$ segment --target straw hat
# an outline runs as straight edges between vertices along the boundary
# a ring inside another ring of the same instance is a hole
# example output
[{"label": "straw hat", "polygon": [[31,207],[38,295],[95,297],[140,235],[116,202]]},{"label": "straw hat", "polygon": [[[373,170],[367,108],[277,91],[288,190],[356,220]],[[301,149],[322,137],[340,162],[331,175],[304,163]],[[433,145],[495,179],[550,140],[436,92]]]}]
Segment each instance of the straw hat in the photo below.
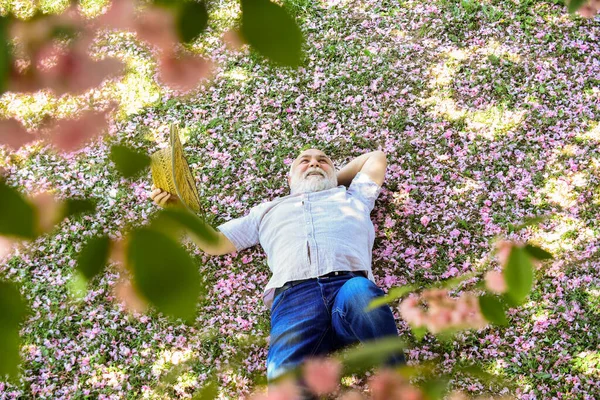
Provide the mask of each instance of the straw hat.
[{"label": "straw hat", "polygon": [[175,124],[171,124],[170,131],[170,147],[155,152],[151,157],[151,169],[153,184],[158,188],[177,196],[188,209],[196,213],[201,213],[200,199],[192,173],[186,160],[183,152],[183,148],[179,136],[179,129]]}]

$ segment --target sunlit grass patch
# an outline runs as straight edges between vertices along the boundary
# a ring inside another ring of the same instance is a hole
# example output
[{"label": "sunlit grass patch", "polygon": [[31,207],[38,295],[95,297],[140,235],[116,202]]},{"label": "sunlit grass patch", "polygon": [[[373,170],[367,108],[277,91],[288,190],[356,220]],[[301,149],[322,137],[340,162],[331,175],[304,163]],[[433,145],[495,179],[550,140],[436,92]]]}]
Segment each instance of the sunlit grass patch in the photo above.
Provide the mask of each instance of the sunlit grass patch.
[{"label": "sunlit grass patch", "polygon": [[492,106],[484,110],[467,113],[465,118],[468,128],[472,129],[478,134],[491,140],[498,137],[498,135],[505,134],[509,131],[517,128],[523,122],[525,115],[525,110],[510,111],[501,106]]},{"label": "sunlit grass patch", "polygon": [[577,138],[582,140],[585,141],[591,141],[596,143],[600,143],[600,123],[596,121],[592,121],[590,129],[584,132],[577,134]]},{"label": "sunlit grass patch", "polygon": [[553,254],[555,258],[560,258],[563,254],[577,250],[578,243],[590,241],[594,239],[596,235],[592,228],[586,227],[584,222],[579,219],[561,215],[555,219],[555,223],[550,231],[545,231],[539,230],[533,234],[531,240],[546,250]]},{"label": "sunlit grass patch", "polygon": [[579,353],[576,357],[571,360],[571,364],[573,365],[574,369],[579,371],[585,375],[596,377],[598,379],[600,379],[600,351],[586,351]]},{"label": "sunlit grass patch", "polygon": [[99,15],[113,0],[79,0],[79,6],[80,12],[84,15],[88,17],[94,17]]}]

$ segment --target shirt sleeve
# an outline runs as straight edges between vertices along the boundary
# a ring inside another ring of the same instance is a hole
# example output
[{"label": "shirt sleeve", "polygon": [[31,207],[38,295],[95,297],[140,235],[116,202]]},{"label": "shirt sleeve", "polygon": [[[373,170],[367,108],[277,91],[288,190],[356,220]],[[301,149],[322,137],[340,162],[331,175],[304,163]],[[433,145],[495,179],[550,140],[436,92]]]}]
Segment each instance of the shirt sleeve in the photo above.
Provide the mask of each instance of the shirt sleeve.
[{"label": "shirt sleeve", "polygon": [[259,226],[262,204],[252,208],[247,215],[228,221],[218,226],[217,229],[223,233],[234,245],[237,251],[240,251],[259,244]]},{"label": "shirt sleeve", "polygon": [[369,178],[367,174],[360,172],[359,171],[352,181],[348,189],[348,194],[356,198],[368,207],[369,212],[373,210],[375,202],[380,193],[382,188]]}]

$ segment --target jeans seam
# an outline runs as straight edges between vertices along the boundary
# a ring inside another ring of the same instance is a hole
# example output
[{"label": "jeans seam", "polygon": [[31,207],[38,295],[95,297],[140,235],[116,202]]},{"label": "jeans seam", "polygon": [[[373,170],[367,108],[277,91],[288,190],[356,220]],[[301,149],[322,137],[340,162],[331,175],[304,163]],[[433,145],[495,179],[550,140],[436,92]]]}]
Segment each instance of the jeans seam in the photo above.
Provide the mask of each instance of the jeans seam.
[{"label": "jeans seam", "polygon": [[319,340],[319,341],[316,346],[312,350],[310,355],[313,356],[316,350],[318,349],[326,335],[329,331],[330,327],[327,327],[327,328]]},{"label": "jeans seam", "polygon": [[340,317],[344,323],[352,333],[359,342],[362,342],[362,340],[360,340],[360,338],[356,333],[349,322],[345,319],[345,314],[341,313],[340,312]]}]

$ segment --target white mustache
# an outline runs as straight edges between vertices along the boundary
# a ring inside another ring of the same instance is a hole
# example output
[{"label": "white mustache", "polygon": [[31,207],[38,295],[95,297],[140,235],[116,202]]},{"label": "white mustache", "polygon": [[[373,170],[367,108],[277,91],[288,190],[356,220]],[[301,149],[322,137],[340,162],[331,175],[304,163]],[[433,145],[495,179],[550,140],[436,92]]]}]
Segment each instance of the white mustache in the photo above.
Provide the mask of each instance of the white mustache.
[{"label": "white mustache", "polygon": [[304,174],[304,178],[308,177],[310,174],[315,173],[316,173],[324,177],[327,175],[321,170],[314,169],[309,171],[308,171]]}]

